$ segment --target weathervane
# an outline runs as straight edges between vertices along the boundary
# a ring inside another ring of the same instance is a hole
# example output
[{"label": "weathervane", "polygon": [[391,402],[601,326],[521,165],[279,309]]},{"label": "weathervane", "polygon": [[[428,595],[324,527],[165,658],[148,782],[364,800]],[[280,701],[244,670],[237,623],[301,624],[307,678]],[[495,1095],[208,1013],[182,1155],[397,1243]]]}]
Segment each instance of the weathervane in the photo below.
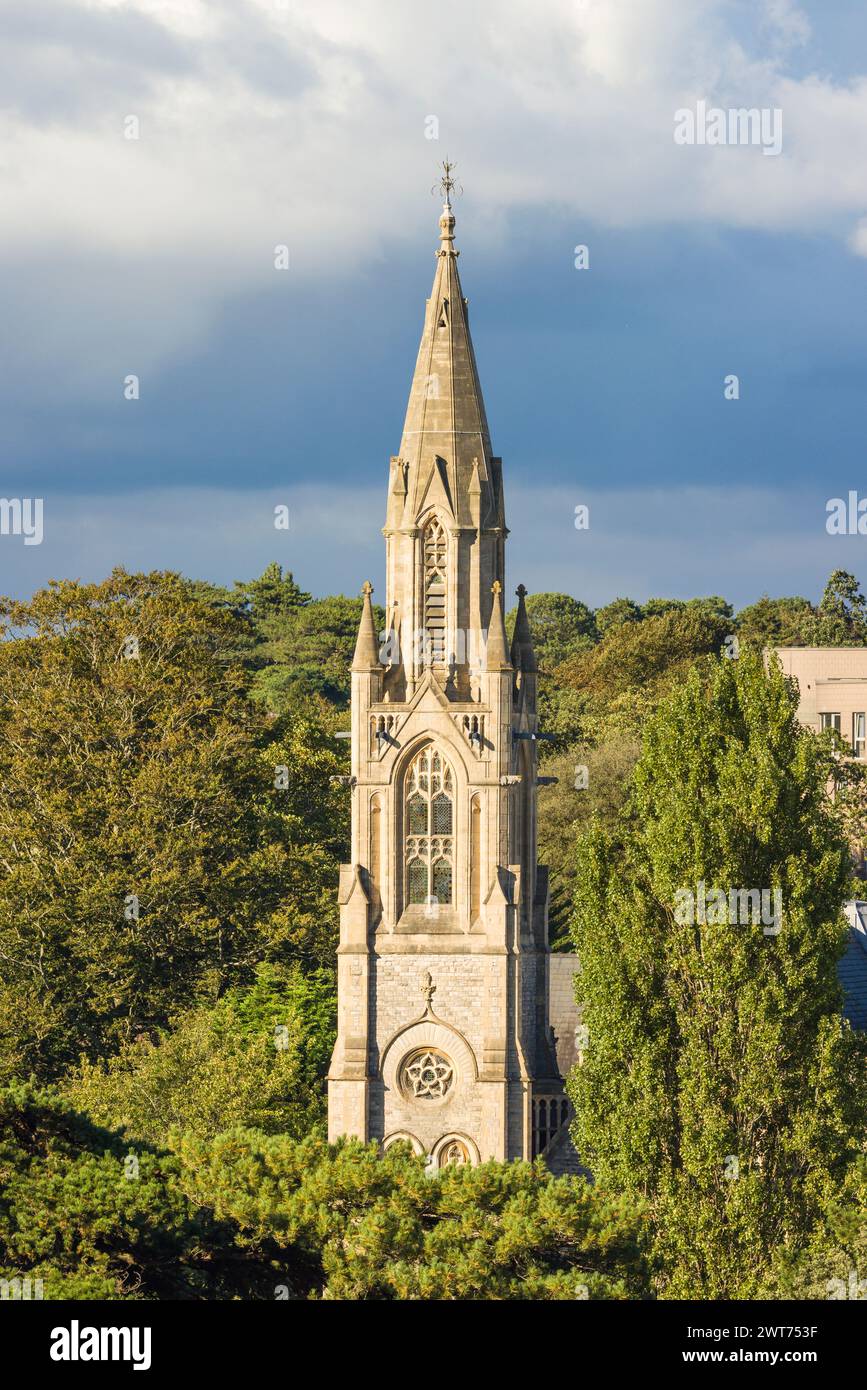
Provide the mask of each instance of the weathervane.
[{"label": "weathervane", "polygon": [[[446,159],[442,164],[443,173],[439,182],[440,189],[443,194],[446,205],[450,205],[450,196],[453,189],[457,189],[458,195],[463,193],[462,187],[453,176],[456,169],[456,164]],[[432,195],[436,192],[436,183],[431,190]]]}]

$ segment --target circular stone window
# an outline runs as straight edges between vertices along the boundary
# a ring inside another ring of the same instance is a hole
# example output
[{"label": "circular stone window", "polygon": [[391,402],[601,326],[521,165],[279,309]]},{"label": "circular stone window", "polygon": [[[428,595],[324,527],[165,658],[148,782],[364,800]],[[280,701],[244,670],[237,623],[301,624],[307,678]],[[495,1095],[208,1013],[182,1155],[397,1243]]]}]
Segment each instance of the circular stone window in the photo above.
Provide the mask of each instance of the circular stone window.
[{"label": "circular stone window", "polygon": [[421,1101],[436,1101],[444,1099],[450,1092],[455,1082],[455,1071],[452,1061],[442,1052],[435,1048],[417,1049],[409,1054],[401,1066],[399,1083],[403,1091],[408,1097]]}]

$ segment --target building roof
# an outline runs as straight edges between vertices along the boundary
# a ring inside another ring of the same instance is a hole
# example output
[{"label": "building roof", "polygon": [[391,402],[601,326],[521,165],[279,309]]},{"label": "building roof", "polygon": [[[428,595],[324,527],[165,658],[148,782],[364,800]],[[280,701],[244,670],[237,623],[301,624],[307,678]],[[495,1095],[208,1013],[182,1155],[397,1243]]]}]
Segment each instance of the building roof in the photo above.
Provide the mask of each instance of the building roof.
[{"label": "building roof", "polygon": [[[549,1019],[554,1038],[557,1066],[564,1081],[576,1060],[578,1051],[576,1032],[582,1013],[575,997],[574,979],[580,968],[577,955],[565,952],[553,952],[549,957]],[[543,1156],[550,1171],[556,1176],[590,1176],[589,1170],[582,1164],[573,1143],[570,1131],[571,1119],[560,1127],[545,1149]]]},{"label": "building roof", "polygon": [[849,940],[846,951],[838,965],[838,973],[844,992],[845,999],[843,1012],[856,1030],[867,1030],[867,901],[855,900],[846,904],[845,911],[850,927]]},{"label": "building roof", "polygon": [[574,978],[581,968],[577,955],[570,952],[552,952],[549,958],[549,1020],[554,1036],[557,1062],[560,1075],[565,1079],[576,1062],[578,1050],[576,1032],[581,1020],[581,1009],[575,998]]}]

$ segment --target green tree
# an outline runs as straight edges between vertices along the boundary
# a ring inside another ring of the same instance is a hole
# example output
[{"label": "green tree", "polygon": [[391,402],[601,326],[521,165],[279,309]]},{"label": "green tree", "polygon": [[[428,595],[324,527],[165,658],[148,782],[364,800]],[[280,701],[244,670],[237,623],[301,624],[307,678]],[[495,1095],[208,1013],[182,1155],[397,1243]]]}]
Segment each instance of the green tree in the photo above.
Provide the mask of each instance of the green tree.
[{"label": "green tree", "polygon": [[737,630],[741,641],[762,648],[809,645],[815,636],[816,610],[808,600],[800,597],[772,599],[765,595],[755,603],[741,610],[737,616]]},{"label": "green tree", "polygon": [[686,601],[684,607],[688,610],[701,613],[708,617],[721,619],[730,624],[734,617],[734,611],[732,605],[720,595],[694,597]]},{"label": "green tree", "polygon": [[236,581],[231,589],[202,580],[187,580],[191,596],[228,614],[233,620],[233,626],[228,629],[229,638],[224,654],[227,660],[255,671],[271,664],[270,643],[280,637],[290,614],[311,601],[311,595],[301,590],[295,582],[291,572],[285,572],[278,563],[270,563],[259,578],[248,581]]},{"label": "green tree", "polygon": [[625,624],[639,623],[642,619],[642,610],[633,600],[625,597],[618,597],[610,603],[596,610],[595,615],[596,626],[599,634],[603,636]]},{"label": "green tree", "polygon": [[[315,695],[343,708],[348,704],[350,685],[350,669],[360,620],[362,600],[339,595],[313,601],[285,612],[268,627],[274,634],[263,652],[268,664],[256,676],[253,693],[272,710],[282,712],[299,707]],[[374,612],[378,630],[384,631],[385,611],[376,605]]]},{"label": "green tree", "polygon": [[194,1205],[211,1207],[215,1218],[238,1224],[240,1242],[277,1244],[286,1249],[290,1270],[305,1262],[317,1270],[310,1293],[326,1299],[613,1299],[640,1296],[646,1288],[642,1251],[644,1224],[640,1203],[600,1193],[584,1179],[553,1179],[541,1163],[486,1163],[477,1167],[452,1167],[431,1178],[405,1145],[395,1145],[381,1157],[376,1146],[346,1140],[333,1147],[314,1137],[297,1144],[285,1138],[235,1130],[211,1143],[182,1139],[178,1150],[185,1170],[185,1188]]},{"label": "green tree", "polygon": [[335,1035],[336,1007],[334,974],[328,970],[305,975],[299,968],[261,965],[253,985],[234,987],[213,1006],[199,1006],[173,1019],[171,1029],[160,1030],[155,1040],[142,1036],[104,1064],[85,1062],[64,1090],[71,1103],[99,1123],[156,1144],[166,1144],[171,1131],[178,1130],[205,1139],[238,1125],[300,1138],[325,1123],[325,1078]]},{"label": "green tree", "polygon": [[[235,1225],[214,1219],[208,1206],[196,1207],[184,1193],[182,1166],[176,1158],[98,1127],[52,1093],[26,1084],[0,1088],[0,1278],[15,1288],[14,1280],[42,1280],[44,1299],[188,1299],[274,1296],[275,1273],[262,1246],[239,1245]],[[286,1254],[282,1251],[281,1279],[288,1280]]]},{"label": "green tree", "polygon": [[538,844],[540,861],[548,866],[550,874],[549,928],[552,944],[559,949],[571,949],[569,930],[577,887],[577,848],[579,839],[596,819],[604,828],[613,830],[625,800],[640,747],[634,738],[616,734],[596,747],[577,746],[546,761],[544,774],[558,779],[554,784],[540,788],[538,803]]},{"label": "green tree", "polygon": [[[525,601],[538,667],[542,674],[549,672],[580,650],[592,645],[597,638],[596,626],[593,613],[583,602],[561,593],[538,593],[528,595]],[[515,606],[506,614],[506,629],[511,640],[518,610]]]},{"label": "green tree", "polygon": [[667,613],[681,609],[685,606],[685,601],[673,599],[651,598],[641,606],[641,618],[662,616]]},{"label": "green tree", "polygon": [[290,571],[284,573],[281,565],[272,561],[265,569],[260,577],[247,582],[235,581],[234,594],[241,605],[250,615],[256,628],[263,637],[270,638],[280,635],[281,625],[287,617],[311,602],[311,595],[301,590]]},{"label": "green tree", "polygon": [[[27,602],[0,601],[4,640],[0,646],[0,888],[0,1074],[56,1078],[83,1053],[93,1060],[166,1021],[179,1009],[217,996],[266,957],[315,956],[333,946],[334,918],[335,846],[346,800],[328,780],[340,767],[338,747],[323,734],[307,736],[301,724],[275,724],[246,696],[247,675],[224,658],[237,629],[231,613],[200,598],[177,574],[130,575],[118,570],[103,584],[54,583]],[[275,788],[275,763],[287,766],[288,787]],[[319,839],[307,829],[316,820]]]},{"label": "green tree", "polygon": [[396,1145],[381,1157],[376,1146],[346,1140],[332,1147],[316,1136],[301,1140],[240,1128],[209,1138],[175,1135],[168,1153],[98,1126],[49,1091],[18,1085],[0,1091],[0,1279],[43,1279],[45,1299],[263,1298],[394,1299],[622,1299],[646,1294],[643,1204],[602,1193],[582,1179],[553,1179],[541,1161],[448,1169],[431,1178],[405,1145]]},{"label": "green tree", "polygon": [[811,645],[828,646],[863,645],[867,642],[867,601],[861,591],[857,579],[847,571],[835,570],[830,576],[824,591],[819,607]]},{"label": "green tree", "polygon": [[[596,828],[582,843],[574,943],[582,959],[580,986],[589,1038],[585,1059],[570,1077],[578,1150],[602,1186],[646,1196],[652,1213],[660,1286],[670,1297],[753,1297],[780,1248],[801,1249],[864,1137],[863,1047],[843,1019],[836,969],[847,935],[841,909],[848,878],[848,849],[825,791],[832,762],[825,744],[797,724],[795,698],[777,663],[765,670],[759,653],[745,652],[739,660],[711,662],[666,698],[646,729],[631,801],[614,836]],[[687,891],[698,901],[700,889],[781,891],[783,924],[778,934],[766,934],[761,925],[716,925],[684,912]]]},{"label": "green tree", "polygon": [[339,867],[348,858],[350,805],[348,790],[336,780],[345,772],[346,744],[334,738],[335,727],[346,722],[337,712],[315,698],[270,721],[268,741],[259,750],[261,790],[254,810],[265,840],[285,851],[285,861],[277,851],[270,854],[275,872],[281,872],[281,898],[273,913],[259,923],[262,953],[273,959],[300,959],[308,969],[332,964],[338,940],[337,890]]},{"label": "green tree", "polygon": [[[867,869],[867,767],[859,760],[852,757],[851,747],[838,731],[830,729],[822,732],[821,738],[829,745],[834,764],[831,780],[836,808],[850,848],[853,871],[861,881]],[[858,887],[852,885],[852,896],[864,897],[863,880]]]},{"label": "green tree", "polygon": [[714,600],[683,604],[662,614],[609,627],[598,645],[564,663],[554,675],[558,690],[571,693],[571,708],[578,715],[570,728],[567,723],[566,736],[572,735],[570,741],[591,745],[615,735],[636,738],[664,695],[700,656],[719,652],[732,631],[733,619],[718,611]]},{"label": "green tree", "polygon": [[846,1301],[867,1299],[867,1157],[863,1156],[852,1166],[840,1188],[829,1193],[825,1209],[806,1250],[793,1257],[784,1252],[767,1285],[770,1296],[788,1299],[800,1299]]}]

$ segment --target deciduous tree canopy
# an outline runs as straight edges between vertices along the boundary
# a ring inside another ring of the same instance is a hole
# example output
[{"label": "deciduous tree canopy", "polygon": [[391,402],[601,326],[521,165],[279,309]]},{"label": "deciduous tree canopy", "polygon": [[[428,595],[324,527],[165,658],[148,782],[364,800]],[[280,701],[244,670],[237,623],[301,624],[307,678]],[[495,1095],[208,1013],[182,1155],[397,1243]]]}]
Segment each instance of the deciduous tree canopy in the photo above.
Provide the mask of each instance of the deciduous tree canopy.
[{"label": "deciduous tree canopy", "polygon": [[303,956],[322,964],[334,940],[334,888],[346,800],[329,779],[340,768],[338,746],[315,720],[290,717],[276,724],[247,694],[248,674],[225,659],[236,629],[231,613],[198,597],[178,575],[128,575],[119,570],[102,585],[55,584],[26,603],[5,602],[0,609],[5,640],[0,643],[0,956],[0,1074],[57,1077],[83,1053],[94,1059],[162,1024],[181,1007],[218,995],[229,985],[248,977],[261,958]]}]

